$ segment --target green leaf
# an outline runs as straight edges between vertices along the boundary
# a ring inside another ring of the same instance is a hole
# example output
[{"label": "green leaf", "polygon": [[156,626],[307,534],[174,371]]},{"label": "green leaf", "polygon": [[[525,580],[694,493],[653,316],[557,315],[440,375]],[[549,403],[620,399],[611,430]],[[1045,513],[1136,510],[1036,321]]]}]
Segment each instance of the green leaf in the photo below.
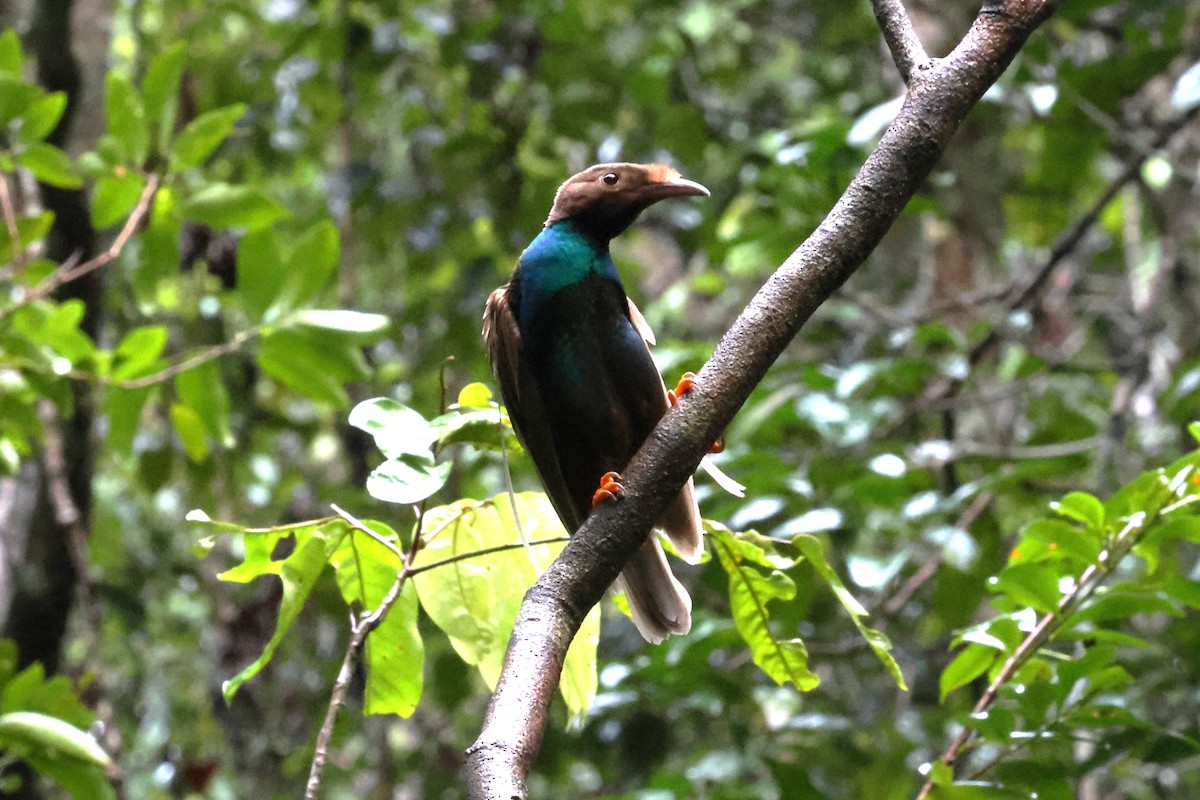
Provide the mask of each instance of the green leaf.
[{"label": "green leaf", "polygon": [[246,108],[244,104],[236,104],[204,113],[189,123],[171,145],[171,170],[181,171],[200,165],[231,133],[238,119],[242,117]]},{"label": "green leaf", "polygon": [[110,71],[106,76],[105,87],[105,116],[108,132],[112,137],[117,149],[115,154],[121,163],[140,168],[146,160],[149,142],[145,109],[141,96],[131,83],[119,73]]},{"label": "green leaf", "polygon": [[200,463],[207,459],[209,452],[209,446],[204,424],[199,414],[193,409],[181,403],[173,403],[170,410],[171,416],[174,427],[179,436],[190,459],[195,462]]},{"label": "green leaf", "polygon": [[369,372],[359,348],[344,338],[320,329],[299,327],[274,331],[264,337],[256,353],[259,364],[267,374],[307,397],[317,401],[340,407],[350,403],[344,384],[366,377]]},{"label": "green leaf", "polygon": [[432,456],[405,455],[397,458],[387,460],[374,469],[367,479],[366,488],[370,495],[381,501],[405,505],[414,504],[431,496],[442,488],[450,474],[451,462],[437,464]]},{"label": "green leaf", "polygon": [[235,441],[230,425],[230,401],[221,373],[215,361],[209,361],[175,376],[176,393],[181,403],[194,411],[202,422],[206,432],[224,448],[234,447]]},{"label": "green leaf", "polygon": [[957,654],[942,672],[939,683],[939,699],[942,703],[950,693],[959,688],[970,683],[988,670],[997,659],[1004,656],[993,649],[975,644],[970,644]]},{"label": "green leaf", "polygon": [[391,398],[379,397],[360,402],[351,410],[348,420],[349,424],[371,435],[380,451],[388,458],[395,458],[404,455],[432,455],[431,447],[436,438],[436,434],[427,420],[417,411]]},{"label": "green leaf", "polygon": [[287,288],[291,309],[310,303],[329,283],[337,268],[340,256],[340,243],[337,227],[328,219],[323,219],[308,228],[295,239],[295,243],[287,258],[291,268],[288,273]]},{"label": "green leaf", "polygon": [[157,149],[164,153],[175,124],[177,99],[186,53],[186,43],[180,40],[156,55],[148,65],[141,86],[147,123],[158,131]]},{"label": "green leaf", "polygon": [[183,214],[186,219],[207,224],[215,228],[241,228],[249,232],[262,229],[286,217],[288,213],[286,209],[257,188],[221,183],[213,183],[191,196],[183,205]]},{"label": "green leaf", "polygon": [[160,357],[167,343],[168,331],[164,325],[150,325],[136,327],[128,332],[113,350],[114,362],[111,375],[119,381],[143,376],[161,368],[163,362]]},{"label": "green leaf", "polygon": [[109,757],[90,734],[56,717],[32,711],[17,711],[0,715],[0,749],[16,749],[24,753],[43,751],[60,754],[67,757],[98,766],[107,766],[111,761]]},{"label": "green leaf", "polygon": [[10,28],[0,33],[0,73],[19,77],[24,56],[18,35],[14,29]]},{"label": "green leaf", "polygon": [[128,455],[132,453],[134,437],[142,427],[142,415],[148,401],[155,390],[155,386],[136,389],[125,389],[110,387],[104,394],[103,405],[104,415],[108,422],[106,444],[119,454]]},{"label": "green leaf", "polygon": [[124,220],[136,205],[146,186],[146,178],[139,172],[122,171],[103,174],[96,180],[92,195],[92,224],[98,229],[104,229]]},{"label": "green leaf", "polygon": [[1051,503],[1052,510],[1061,515],[1080,522],[1097,531],[1103,530],[1105,520],[1104,507],[1100,500],[1088,493],[1076,491],[1068,494],[1059,501]]},{"label": "green leaf", "polygon": [[1167,579],[1163,587],[1164,592],[1171,598],[1193,609],[1200,609],[1200,582],[1188,578],[1181,575],[1173,575]]},{"label": "green leaf", "polygon": [[62,91],[48,93],[31,103],[22,115],[22,123],[19,136],[20,140],[28,144],[42,141],[55,129],[65,110],[67,103],[67,94]]},{"label": "green leaf", "polygon": [[[321,525],[306,525],[283,531],[257,532],[245,531],[246,557],[240,566],[220,575],[221,579],[241,582],[261,575],[278,574],[283,584],[283,593],[275,629],[262,654],[232,678],[224,682],[222,689],[226,703],[231,702],[239,687],[259,673],[270,661],[285,636],[294,624],[317,579],[327,563],[327,552],[339,543],[347,528],[341,519]],[[278,542],[287,533],[295,535],[294,552],[281,562],[271,561],[270,556]]]},{"label": "green leaf", "polygon": [[981,782],[959,782],[949,785],[935,785],[929,795],[930,800],[1029,800],[1029,795],[1025,792],[1004,788],[991,783]]},{"label": "green leaf", "polygon": [[[561,542],[520,547],[463,559],[427,569],[414,577],[421,606],[433,622],[446,633],[462,660],[477,667],[488,686],[495,688],[514,621],[524,594],[562,549]],[[417,555],[415,566],[421,568],[484,549],[521,543],[522,539],[513,517],[513,504],[528,541],[560,537],[566,534],[545,494],[521,493],[510,496],[504,493],[486,501],[462,500],[426,511],[421,534],[427,542]],[[571,714],[580,715],[589,707],[597,689],[596,654],[600,620],[599,609],[595,607],[587,616],[568,651],[559,686]]]},{"label": "green leaf", "polygon": [[36,179],[52,186],[63,188],[80,188],[83,184],[82,179],[75,175],[71,161],[63,151],[52,145],[42,142],[35,142],[27,147],[23,153],[16,157],[17,161],[31,172]]},{"label": "green leaf", "polygon": [[300,324],[356,336],[361,343],[364,339],[371,341],[378,339],[385,333],[390,325],[390,321],[385,315],[346,310],[306,309],[296,313],[293,319]]},{"label": "green leaf", "polygon": [[[365,693],[365,710],[367,714],[397,714],[404,717],[412,716],[423,691],[424,645],[417,628],[417,596],[413,582],[409,579],[381,622],[369,635],[366,641],[367,675]],[[403,565],[398,554],[376,539],[351,528],[330,558],[343,599],[353,608],[374,612],[392,588]],[[381,538],[398,544],[399,537],[383,523],[364,521]]]},{"label": "green leaf", "polygon": [[811,690],[821,683],[819,677],[809,669],[807,651],[800,639],[783,639],[775,635],[769,626],[770,615],[768,604],[776,600],[788,601],[795,596],[796,589],[791,579],[776,569],[765,575],[754,567],[758,565],[746,555],[760,549],[753,547],[748,548],[734,534],[720,526],[710,525],[709,529],[709,544],[728,577],[730,600],[735,626],[750,648],[754,661],[765,673],[779,684],[790,683],[803,692]]},{"label": "green leaf", "polygon": [[1161,613],[1175,617],[1184,616],[1183,612],[1168,598],[1158,593],[1135,588],[1100,589],[1085,606],[1073,616],[1072,623],[1076,625],[1083,623],[1099,623],[1117,620],[1127,620],[1135,614],[1148,614]]},{"label": "green leaf", "polygon": [[[277,233],[269,228],[246,234],[238,246],[237,271],[237,291],[250,317],[256,321],[276,318],[278,310],[290,308],[285,288],[291,272],[290,263],[284,256]],[[277,311],[273,314],[269,312],[273,309]]]},{"label": "green leaf", "polygon": [[[35,216],[27,216],[17,217],[16,221],[18,232],[22,247],[26,252],[31,243],[44,239],[53,224],[54,216],[52,212],[47,211]],[[12,242],[6,225],[0,225],[0,263],[8,262],[13,256]]]},{"label": "green leaf", "polygon": [[43,94],[41,89],[22,80],[18,76],[5,72],[0,72],[0,125],[6,125],[26,113],[32,104],[36,102]]},{"label": "green leaf", "polygon": [[520,446],[516,439],[507,415],[502,413],[499,407],[494,406],[490,408],[478,408],[470,410],[454,409],[433,419],[430,423],[439,445],[444,446],[455,444],[469,444],[489,450],[498,450],[503,442],[505,448],[511,452],[520,452]]},{"label": "green leaf", "polygon": [[1028,563],[1018,563],[1007,566],[988,584],[991,590],[1002,593],[1017,605],[1030,607],[1040,613],[1047,613],[1056,608],[1061,596],[1059,588],[1060,573],[1051,567],[1042,564]]},{"label": "green leaf", "polygon": [[481,382],[474,382],[466,385],[460,391],[457,400],[459,406],[470,408],[488,408],[492,406],[493,393],[487,385]]},{"label": "green leaf", "polygon": [[1020,541],[1010,556],[1012,563],[1036,563],[1068,559],[1080,566],[1092,564],[1098,559],[1104,543],[1099,528],[1081,529],[1077,526],[1060,519],[1046,518],[1031,523],[1025,530]]},{"label": "green leaf", "polygon": [[815,537],[807,534],[800,534],[792,540],[808,560],[819,576],[823,578],[850,616],[853,623],[900,689],[907,690],[907,686],[899,666],[891,654],[891,643],[883,633],[866,625],[864,620],[868,612],[846,588],[840,578],[827,561],[821,541]]}]

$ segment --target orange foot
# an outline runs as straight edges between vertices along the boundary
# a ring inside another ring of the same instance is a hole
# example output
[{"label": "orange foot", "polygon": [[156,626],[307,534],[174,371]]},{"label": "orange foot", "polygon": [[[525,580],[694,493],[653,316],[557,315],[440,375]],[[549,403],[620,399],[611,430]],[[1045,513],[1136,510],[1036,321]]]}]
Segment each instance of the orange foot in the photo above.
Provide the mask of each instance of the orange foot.
[{"label": "orange foot", "polygon": [[689,371],[684,373],[681,377],[674,390],[668,390],[667,394],[670,405],[675,405],[679,397],[685,394],[697,385],[696,377],[695,373]]},{"label": "orange foot", "polygon": [[[695,373],[688,371],[683,374],[674,390],[668,390],[667,395],[670,405],[673,406],[677,403],[678,398],[694,388],[698,383]],[[723,452],[725,448],[723,441],[718,440],[709,448],[709,453],[716,454]]]},{"label": "orange foot", "polygon": [[592,500],[592,507],[595,508],[601,503],[613,500],[625,490],[620,482],[621,478],[620,474],[614,471],[608,471],[600,479],[599,487],[594,494]]}]

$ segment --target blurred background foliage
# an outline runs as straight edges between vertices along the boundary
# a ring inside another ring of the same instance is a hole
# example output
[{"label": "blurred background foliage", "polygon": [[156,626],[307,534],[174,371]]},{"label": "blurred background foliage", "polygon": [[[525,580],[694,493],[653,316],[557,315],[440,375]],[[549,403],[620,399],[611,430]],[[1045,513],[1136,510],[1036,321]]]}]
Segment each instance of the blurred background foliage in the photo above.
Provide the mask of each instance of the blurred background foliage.
[{"label": "blurred background foliage", "polygon": [[[701,364],[739,308],[828,210],[886,126],[902,88],[866,2],[670,0],[666,2],[265,0],[214,4],[190,0],[6,0],[0,23],[19,32],[31,59],[24,77],[71,92],[70,126],[50,138],[74,158],[70,181],[34,158],[1,164],[23,213],[66,209],[55,192],[76,192],[104,243],[117,233],[153,172],[164,180],[148,216],[69,319],[32,319],[34,304],[13,312],[1,361],[4,439],[5,633],[22,644],[21,593],[42,568],[30,521],[51,510],[15,500],[45,495],[55,470],[38,467],[47,435],[65,432],[76,504],[86,514],[86,546],[67,555],[79,578],[47,599],[70,624],[35,657],[78,681],[130,797],[298,797],[346,638],[346,619],[332,580],[320,585],[273,662],[226,707],[220,684],[255,658],[272,634],[279,586],[216,581],[237,555],[198,561],[184,513],[200,506],[216,517],[262,526],[328,515],[329,502],[407,527],[407,511],[373,501],[361,487],[380,456],[345,420],[353,401],[387,394],[432,417],[468,383],[491,380],[479,335],[482,304],[541,225],[558,182],[596,160],[667,160],[712,189],[711,200],[658,208],[615,246],[617,264],[660,339],[656,355],[668,376]],[[945,158],[875,255],[816,315],[729,429],[721,465],[749,488],[742,501],[700,482],[705,517],[781,539],[811,532],[894,645],[911,691],[902,693],[818,581],[803,581],[775,624],[804,638],[822,686],[805,696],[773,684],[754,667],[730,620],[724,574],[711,563],[682,573],[696,601],[693,634],[650,648],[609,608],[601,641],[601,692],[588,719],[571,729],[560,707],[530,781],[531,797],[910,798],[982,687],[976,682],[940,701],[938,684],[956,632],[989,616],[989,579],[1004,567],[1024,525],[1045,516],[1048,502],[1076,489],[1102,496],[1193,448],[1186,425],[1200,416],[1199,130],[1179,123],[1197,99],[1200,9],[1184,0],[1065,2],[966,122]],[[1110,645],[1128,675],[1117,702],[1131,714],[1106,727],[1034,729],[1055,757],[1024,743],[979,748],[975,770],[1026,755],[1057,798],[1186,798],[1199,794],[1196,613],[1131,604],[1108,624],[1146,642]],[[487,691],[441,637],[427,636],[426,695],[413,718],[360,717],[361,691],[338,721],[324,797],[459,798],[461,753],[479,729]],[[907,2],[924,42],[936,56],[960,38],[978,3]],[[498,460],[463,448],[439,501],[492,496],[505,486]],[[1194,545],[1169,559],[1173,575],[1198,578]],[[387,317],[307,318],[303,310],[339,308]],[[58,230],[28,237],[52,260]],[[514,461],[517,488],[537,488],[531,468]],[[153,87],[178,71],[175,96],[158,98]],[[74,52],[77,82],[53,68]],[[200,118],[189,152],[177,138]],[[8,269],[6,289],[32,279]],[[139,85],[143,107],[120,100]],[[163,374],[190,357],[202,366]],[[10,124],[4,147],[23,147]]]}]

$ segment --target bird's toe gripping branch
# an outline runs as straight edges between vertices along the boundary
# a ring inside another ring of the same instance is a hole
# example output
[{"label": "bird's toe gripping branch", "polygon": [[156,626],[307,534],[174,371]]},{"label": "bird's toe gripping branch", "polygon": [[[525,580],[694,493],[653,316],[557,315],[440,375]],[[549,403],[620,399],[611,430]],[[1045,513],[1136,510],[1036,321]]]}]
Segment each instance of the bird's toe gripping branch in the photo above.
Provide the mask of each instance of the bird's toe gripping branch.
[{"label": "bird's toe gripping branch", "polygon": [[600,480],[599,487],[594,494],[592,500],[592,507],[594,508],[604,502],[610,501],[614,499],[624,491],[620,474],[614,471],[610,471],[603,474]]},{"label": "bird's toe gripping branch", "polygon": [[[667,395],[670,405],[674,406],[680,397],[693,389],[698,383],[695,373],[689,371],[683,373],[674,390],[667,390]],[[710,447],[709,452],[713,454],[720,453],[724,450],[724,444],[722,440],[718,440]]]}]

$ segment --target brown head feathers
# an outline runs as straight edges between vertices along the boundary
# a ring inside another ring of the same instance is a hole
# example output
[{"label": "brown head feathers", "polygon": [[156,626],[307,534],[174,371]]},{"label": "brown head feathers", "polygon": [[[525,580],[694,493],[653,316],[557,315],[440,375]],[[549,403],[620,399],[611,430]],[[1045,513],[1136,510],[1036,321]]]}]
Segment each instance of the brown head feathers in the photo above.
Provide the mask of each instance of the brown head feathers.
[{"label": "brown head feathers", "polygon": [[665,198],[711,194],[703,185],[684,178],[672,167],[662,164],[639,164],[622,162],[595,165],[571,177],[559,187],[546,223],[546,227],[571,218],[586,232],[606,240],[617,235],[630,225],[642,210]]}]

